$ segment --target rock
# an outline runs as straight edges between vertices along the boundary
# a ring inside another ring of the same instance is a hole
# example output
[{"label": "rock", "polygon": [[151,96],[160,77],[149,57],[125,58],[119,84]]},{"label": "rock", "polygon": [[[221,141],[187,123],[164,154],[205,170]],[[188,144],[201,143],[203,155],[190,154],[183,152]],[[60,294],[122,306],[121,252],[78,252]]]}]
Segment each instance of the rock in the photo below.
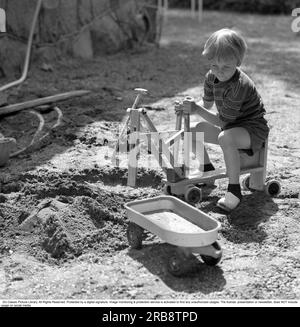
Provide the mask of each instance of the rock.
[{"label": "rock", "polygon": [[93,48],[90,30],[88,29],[84,29],[79,35],[76,39],[73,44],[73,52],[76,57],[80,57],[84,59],[92,59],[93,57]]},{"label": "rock", "polygon": [[25,279],[21,276],[15,275],[17,276],[13,276],[11,280],[12,281],[21,281]]},{"label": "rock", "polygon": [[[51,201],[46,199],[41,202],[37,207],[37,208],[33,210],[29,216],[18,226],[17,230],[27,231],[28,232],[32,230],[39,223],[45,223],[49,215],[53,213],[52,209],[48,209],[47,214],[41,210],[44,208],[50,205]],[[40,211],[42,211],[42,212],[40,215]]]},{"label": "rock", "polygon": [[44,62],[41,66],[40,69],[47,72],[52,72],[53,70],[53,66],[50,64],[48,64]]}]

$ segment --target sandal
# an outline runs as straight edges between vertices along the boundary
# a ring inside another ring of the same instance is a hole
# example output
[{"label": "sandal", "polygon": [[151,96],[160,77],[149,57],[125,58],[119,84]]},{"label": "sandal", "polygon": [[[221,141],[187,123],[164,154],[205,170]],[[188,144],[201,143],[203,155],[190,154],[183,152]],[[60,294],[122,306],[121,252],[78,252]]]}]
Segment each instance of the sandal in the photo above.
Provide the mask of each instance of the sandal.
[{"label": "sandal", "polygon": [[224,195],[226,196],[222,198],[217,202],[217,206],[222,209],[228,212],[229,212],[237,208],[241,201],[241,200],[232,193],[230,192],[228,192]]}]

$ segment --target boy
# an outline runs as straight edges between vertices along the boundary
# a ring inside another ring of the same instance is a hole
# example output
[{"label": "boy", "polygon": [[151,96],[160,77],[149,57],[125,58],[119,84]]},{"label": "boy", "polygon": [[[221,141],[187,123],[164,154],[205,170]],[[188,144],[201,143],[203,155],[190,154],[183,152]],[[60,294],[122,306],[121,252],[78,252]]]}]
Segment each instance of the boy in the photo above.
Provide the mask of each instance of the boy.
[{"label": "boy", "polygon": [[[225,196],[218,201],[217,206],[227,211],[231,211],[237,207],[242,199],[241,188],[239,183],[240,169],[240,161],[239,150],[245,151],[248,155],[252,155],[262,147],[268,136],[269,130],[267,122],[264,118],[265,112],[264,106],[261,98],[253,82],[239,67],[241,64],[245,54],[247,46],[245,41],[241,35],[230,29],[224,28],[213,33],[205,43],[204,50],[202,54],[210,63],[210,69],[205,77],[204,86],[203,106],[195,103],[192,104],[192,112],[195,112],[202,117],[205,121],[198,123],[195,127],[190,130],[193,132],[193,151],[195,151],[195,132],[204,132],[204,141],[210,143],[219,144],[223,152],[229,183]],[[203,163],[200,167],[200,171],[209,171],[215,169],[211,162],[205,149]],[[218,113],[216,114],[209,111],[212,107],[215,102]]]}]

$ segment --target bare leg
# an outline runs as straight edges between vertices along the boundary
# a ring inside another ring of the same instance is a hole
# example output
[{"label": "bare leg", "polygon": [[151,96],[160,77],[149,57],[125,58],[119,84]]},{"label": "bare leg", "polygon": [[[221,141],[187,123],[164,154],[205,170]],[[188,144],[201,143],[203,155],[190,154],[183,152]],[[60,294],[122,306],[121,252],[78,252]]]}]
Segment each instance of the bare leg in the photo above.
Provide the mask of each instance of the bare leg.
[{"label": "bare leg", "polygon": [[[200,145],[200,146],[204,146],[204,155],[203,157],[195,150],[197,149],[196,142],[196,133],[199,132],[203,132],[204,134],[204,143],[206,143],[219,144],[218,139],[218,135],[220,134],[221,130],[220,128],[211,124],[207,122],[199,122],[195,127],[191,128],[191,132],[193,132],[192,137],[192,150],[201,165],[207,164],[211,163],[207,152],[204,145]],[[199,144],[198,147],[199,149]]]},{"label": "bare leg", "polygon": [[219,134],[218,140],[223,152],[228,178],[229,176],[229,184],[239,184],[240,168],[240,156],[238,150],[241,149],[249,149],[251,145],[251,141],[250,136],[248,132],[245,128],[239,127],[234,128],[223,131]]}]

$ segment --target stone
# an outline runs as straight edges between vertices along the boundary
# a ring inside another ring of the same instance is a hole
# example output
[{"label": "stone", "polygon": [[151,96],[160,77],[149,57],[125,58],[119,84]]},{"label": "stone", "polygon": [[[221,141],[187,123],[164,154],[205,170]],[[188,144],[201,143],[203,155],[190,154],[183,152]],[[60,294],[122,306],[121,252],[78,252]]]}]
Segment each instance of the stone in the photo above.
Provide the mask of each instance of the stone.
[{"label": "stone", "polygon": [[73,45],[73,52],[74,56],[83,58],[84,59],[92,59],[93,57],[93,48],[92,43],[90,30],[89,29],[85,29],[85,30],[81,32],[74,42]]}]

